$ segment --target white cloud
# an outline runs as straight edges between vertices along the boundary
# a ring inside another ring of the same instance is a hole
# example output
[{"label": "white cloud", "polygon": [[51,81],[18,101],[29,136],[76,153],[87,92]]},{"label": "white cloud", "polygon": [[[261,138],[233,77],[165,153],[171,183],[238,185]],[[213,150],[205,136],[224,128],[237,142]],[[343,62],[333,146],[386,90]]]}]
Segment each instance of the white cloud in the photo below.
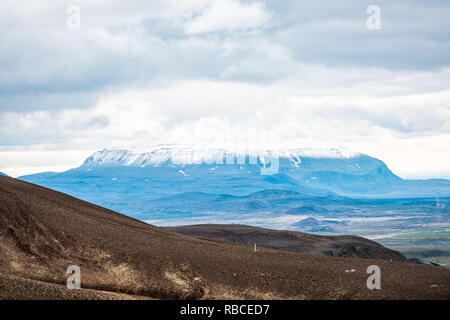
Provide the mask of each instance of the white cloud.
[{"label": "white cloud", "polygon": [[263,3],[259,2],[242,3],[238,0],[212,0],[210,4],[197,16],[187,23],[185,27],[185,32],[188,34],[197,34],[220,31],[248,30],[249,29],[260,28],[270,20],[270,14],[266,9]]},{"label": "white cloud", "polygon": [[16,148],[6,151],[0,151],[2,159],[0,161],[0,172],[4,172],[10,176],[14,177],[41,172],[61,172],[81,165],[88,156],[98,150],[92,149],[74,149],[72,145],[70,149],[63,147],[57,150],[52,150],[51,146],[45,145],[41,145],[26,149]]},{"label": "white cloud", "polygon": [[[425,6],[418,0],[397,4],[381,0],[383,28],[374,34],[365,28],[366,6],[358,0],[345,7],[335,1],[312,2],[265,0],[192,0],[138,1],[126,0],[76,1],[81,9],[81,30],[69,31],[66,26],[67,7],[72,1],[27,1],[21,2],[5,0],[0,11],[0,96],[0,170],[14,175],[76,165],[92,151],[114,145],[183,141],[187,136],[218,137],[227,132],[241,138],[254,129],[277,131],[284,142],[293,146],[344,146],[379,157],[397,172],[430,171],[449,171],[450,98],[449,25],[448,14],[450,6],[442,1]],[[80,150],[76,157],[67,158],[67,149]],[[20,154],[8,154],[20,147]]]},{"label": "white cloud", "polygon": [[[279,138],[281,147],[318,147],[341,146],[381,158],[397,173],[419,171],[450,171],[448,164],[450,157],[450,91],[438,86],[439,91],[422,93],[418,90],[425,79],[430,79],[431,74],[414,72],[394,73],[395,81],[391,79],[385,71],[350,70],[346,75],[333,69],[310,66],[297,66],[303,76],[284,79],[272,84],[257,84],[203,80],[192,80],[176,82],[165,86],[150,86],[106,94],[97,103],[94,107],[86,110],[66,109],[50,113],[42,111],[20,112],[9,112],[0,117],[0,134],[4,143],[37,145],[47,143],[65,152],[63,145],[70,145],[85,150],[92,150],[121,145],[144,145],[163,142],[171,143],[216,142],[233,139],[242,140],[249,139],[250,132],[257,130],[271,132]],[[0,157],[0,172],[20,172],[21,162],[9,162],[9,157]],[[434,82],[447,77],[449,70],[444,70],[439,74],[434,73]],[[22,172],[29,172],[27,163]],[[327,84],[321,84],[321,79],[327,79]],[[54,166],[59,167],[60,163],[56,161]]]}]

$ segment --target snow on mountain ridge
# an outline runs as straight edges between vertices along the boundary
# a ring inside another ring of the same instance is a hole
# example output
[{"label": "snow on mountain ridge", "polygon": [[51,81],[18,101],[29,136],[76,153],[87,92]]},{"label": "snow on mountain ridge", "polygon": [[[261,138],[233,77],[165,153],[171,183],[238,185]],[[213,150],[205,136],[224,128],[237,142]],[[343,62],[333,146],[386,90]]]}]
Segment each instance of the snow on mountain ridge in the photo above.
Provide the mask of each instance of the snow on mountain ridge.
[{"label": "snow on mountain ridge", "polygon": [[293,167],[298,167],[302,162],[301,158],[317,158],[348,159],[362,155],[362,154],[350,151],[346,149],[328,148],[330,149],[308,148],[285,149],[275,150],[252,150],[199,147],[195,147],[176,145],[155,145],[157,146],[120,149],[105,149],[96,152],[84,162],[83,167],[102,166],[132,166],[139,167],[171,165],[210,164],[234,163],[239,164],[249,163],[253,164],[260,163],[266,163],[268,158],[288,159],[290,163]]}]

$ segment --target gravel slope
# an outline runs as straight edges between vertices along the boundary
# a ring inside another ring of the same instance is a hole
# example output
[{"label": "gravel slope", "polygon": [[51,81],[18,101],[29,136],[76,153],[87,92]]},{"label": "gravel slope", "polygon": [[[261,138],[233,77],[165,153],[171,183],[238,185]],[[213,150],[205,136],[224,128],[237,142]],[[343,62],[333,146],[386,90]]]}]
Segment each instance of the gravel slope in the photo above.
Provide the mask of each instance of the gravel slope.
[{"label": "gravel slope", "polygon": [[208,224],[201,225],[181,226],[166,228],[168,230],[185,235],[199,238],[214,239],[249,245],[257,244],[257,248],[263,247],[273,249],[326,256],[347,257],[370,259],[380,259],[398,261],[407,261],[406,257],[400,253],[385,247],[373,241],[357,236],[323,236],[293,231],[268,229],[242,225]]},{"label": "gravel slope", "polygon": [[[0,273],[5,280],[0,280],[0,297],[38,299],[42,298],[67,299],[90,299],[92,291],[75,296],[62,286],[57,290],[44,290],[46,286],[53,284],[65,285],[67,276],[66,267],[73,264],[81,266],[82,288],[165,299],[226,299],[230,298],[241,299],[450,299],[450,270],[438,267],[383,260],[328,257],[265,249],[253,253],[253,248],[244,245],[198,239],[178,234],[152,226],[117,213],[57,192],[18,180],[1,176],[0,181]],[[373,264],[380,266],[382,273],[382,290],[370,290],[366,288],[367,267]],[[34,280],[35,289],[25,296],[23,281]]]}]

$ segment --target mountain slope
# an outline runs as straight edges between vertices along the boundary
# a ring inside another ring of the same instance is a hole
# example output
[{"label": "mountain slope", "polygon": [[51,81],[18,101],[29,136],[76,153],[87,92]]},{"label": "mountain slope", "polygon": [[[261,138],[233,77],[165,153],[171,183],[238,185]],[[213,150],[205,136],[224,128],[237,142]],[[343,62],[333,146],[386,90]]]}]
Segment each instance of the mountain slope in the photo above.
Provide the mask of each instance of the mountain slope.
[{"label": "mountain slope", "polygon": [[204,225],[198,225],[171,227],[167,229],[181,234],[201,238],[216,239],[249,245],[257,244],[257,248],[261,247],[284,250],[294,252],[313,254],[317,255],[362,258],[383,259],[397,261],[408,261],[401,253],[384,247],[377,243],[367,239],[355,236],[322,236],[292,231],[267,229],[242,225],[222,225],[206,224]]},{"label": "mountain slope", "polygon": [[[2,297],[22,297],[18,278],[60,285],[63,293],[67,275],[65,271],[69,265],[80,265],[83,288],[161,298],[283,298],[306,299],[416,299],[421,298],[450,299],[450,271],[443,268],[380,260],[315,256],[261,248],[257,253],[242,245],[191,238],[158,228],[61,193],[7,177],[0,177],[0,274],[16,284],[0,287]],[[367,290],[366,285],[367,276],[366,268],[373,264],[380,266],[383,275],[382,290]],[[61,297],[55,292],[55,298]]]},{"label": "mountain slope", "polygon": [[[313,196],[334,197],[338,195],[356,197],[441,197],[450,195],[450,180],[404,180],[393,174],[383,162],[370,156],[333,149],[326,150],[304,149],[280,150],[273,154],[267,151],[273,158],[269,165],[266,157],[217,149],[197,150],[176,146],[158,146],[145,151],[119,150],[104,150],[94,153],[80,167],[60,173],[43,173],[20,177],[20,179],[54,189],[109,208],[129,214],[145,211],[145,201],[165,196],[188,192],[197,192],[241,196],[268,189],[289,190]],[[120,204],[132,200],[135,207],[134,211],[123,208]]]},{"label": "mountain slope", "polygon": [[[152,147],[146,152],[138,152],[127,150],[110,150],[106,149],[95,153],[85,161],[79,169],[88,170],[122,168],[171,168],[176,170],[175,179],[180,180],[187,177],[196,177],[187,180],[197,184],[194,191],[213,193],[222,193],[229,192],[229,188],[211,190],[212,179],[227,187],[232,183],[234,194],[243,194],[268,189],[280,188],[315,194],[329,194],[336,193],[344,195],[361,195],[390,194],[403,184],[403,180],[393,174],[382,161],[362,154],[334,149],[289,149],[273,151],[269,150],[255,153],[221,149],[192,149],[181,146],[163,146]],[[241,191],[238,185],[251,187]],[[159,172],[164,173],[164,169]]]}]

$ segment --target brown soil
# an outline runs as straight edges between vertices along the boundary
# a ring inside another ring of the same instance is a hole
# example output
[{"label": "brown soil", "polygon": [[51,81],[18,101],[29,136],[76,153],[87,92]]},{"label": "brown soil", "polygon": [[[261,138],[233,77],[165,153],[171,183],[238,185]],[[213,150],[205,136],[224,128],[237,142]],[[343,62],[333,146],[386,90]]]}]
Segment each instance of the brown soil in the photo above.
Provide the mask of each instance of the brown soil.
[{"label": "brown soil", "polygon": [[327,236],[315,235],[301,232],[282,230],[275,230],[243,225],[207,224],[197,225],[170,227],[165,229],[189,236],[206,239],[214,239],[243,244],[265,248],[283,250],[292,252],[305,253],[325,256],[348,257],[368,259],[380,259],[396,261],[407,261],[407,258],[398,252],[387,248],[373,241],[357,236]]},{"label": "brown soil", "polygon": [[[328,257],[265,249],[254,252],[252,247],[231,243],[198,239],[178,234],[146,224],[123,215],[57,192],[8,177],[0,177],[0,297],[4,299],[12,298],[35,299],[49,298],[60,299],[93,299],[132,298],[118,293],[164,299],[250,299],[450,299],[450,270],[439,267],[381,260]],[[75,291],[66,289],[64,285],[68,276],[65,272],[68,265],[79,265],[81,269],[82,289],[92,289]],[[382,290],[370,290],[366,288],[367,267],[374,264],[381,268]]]}]

